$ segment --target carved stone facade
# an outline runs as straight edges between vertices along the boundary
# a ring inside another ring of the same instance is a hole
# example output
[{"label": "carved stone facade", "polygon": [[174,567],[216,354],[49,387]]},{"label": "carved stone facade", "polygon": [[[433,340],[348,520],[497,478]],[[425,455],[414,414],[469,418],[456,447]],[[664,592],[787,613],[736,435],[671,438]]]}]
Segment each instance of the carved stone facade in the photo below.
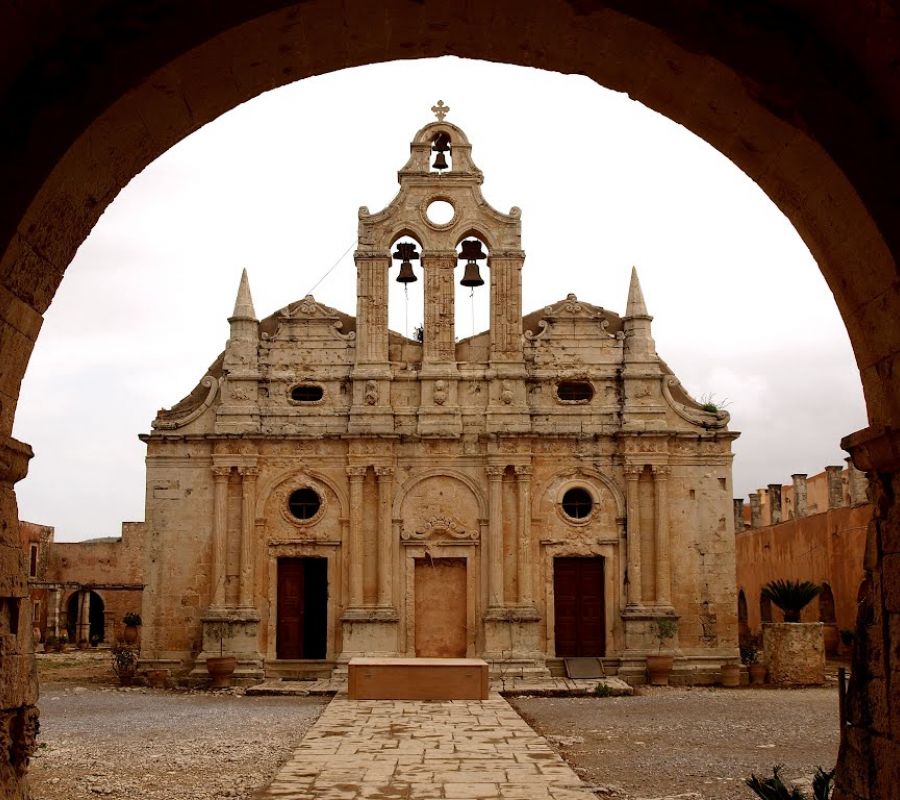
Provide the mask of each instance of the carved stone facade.
[{"label": "carved stone facade", "polygon": [[[380,213],[359,210],[357,312],[354,318],[307,297],[258,322],[243,274],[226,348],[194,390],[172,409],[159,411],[147,443],[147,497],[143,661],[160,668],[191,664],[198,672],[221,647],[237,655],[245,679],[338,670],[354,655],[482,656],[499,669],[545,675],[564,656],[598,656],[625,677],[642,680],[646,653],[656,649],[651,623],[659,616],[677,616],[676,679],[701,682],[715,677],[722,663],[738,660],[730,442],[727,412],[707,410],[690,397],[657,354],[638,277],[633,273],[624,317],[570,295],[523,317],[520,210],[500,213],[485,202],[467,136],[441,116],[415,134],[396,198]],[[462,243],[475,239],[488,253],[490,330],[457,342],[454,329],[454,272]],[[393,248],[401,238],[414,242],[424,276],[424,334],[421,342],[388,330],[387,300]],[[450,222],[434,223],[428,209],[437,200],[453,206]],[[435,153],[450,159],[447,170],[438,169]]]}]

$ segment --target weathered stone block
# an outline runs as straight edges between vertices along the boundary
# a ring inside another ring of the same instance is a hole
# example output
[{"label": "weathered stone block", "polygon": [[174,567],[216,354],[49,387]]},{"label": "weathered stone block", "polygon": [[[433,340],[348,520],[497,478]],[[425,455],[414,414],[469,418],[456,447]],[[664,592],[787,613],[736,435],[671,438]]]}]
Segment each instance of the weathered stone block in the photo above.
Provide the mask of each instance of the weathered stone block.
[{"label": "weathered stone block", "polygon": [[825,677],[824,627],[822,623],[763,623],[763,640],[764,658],[768,666],[770,683],[786,685],[800,685],[823,684]]}]

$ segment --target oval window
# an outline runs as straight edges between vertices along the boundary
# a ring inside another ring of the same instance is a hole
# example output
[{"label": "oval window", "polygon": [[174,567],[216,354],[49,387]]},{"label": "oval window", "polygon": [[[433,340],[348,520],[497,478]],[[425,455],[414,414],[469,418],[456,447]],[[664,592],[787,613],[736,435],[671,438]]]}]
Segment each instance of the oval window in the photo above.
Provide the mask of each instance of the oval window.
[{"label": "oval window", "polygon": [[434,200],[427,206],[426,215],[428,221],[435,225],[445,225],[450,223],[453,219],[456,211],[450,202],[443,200]]},{"label": "oval window", "polygon": [[562,500],[562,507],[565,514],[571,518],[576,519],[585,519],[591,513],[593,506],[593,499],[590,493],[584,488],[576,487],[566,491]]},{"label": "oval window", "polygon": [[291,399],[297,402],[315,402],[321,400],[324,395],[324,391],[322,387],[314,384],[302,384],[293,387],[291,391]]},{"label": "oval window", "polygon": [[589,401],[593,398],[594,392],[592,384],[587,381],[562,381],[557,384],[557,396],[559,400],[573,402],[585,402]]},{"label": "oval window", "polygon": [[309,487],[294,490],[288,500],[289,509],[292,515],[298,519],[303,520],[308,520],[314,517],[318,512],[321,506],[321,500],[317,492]]}]

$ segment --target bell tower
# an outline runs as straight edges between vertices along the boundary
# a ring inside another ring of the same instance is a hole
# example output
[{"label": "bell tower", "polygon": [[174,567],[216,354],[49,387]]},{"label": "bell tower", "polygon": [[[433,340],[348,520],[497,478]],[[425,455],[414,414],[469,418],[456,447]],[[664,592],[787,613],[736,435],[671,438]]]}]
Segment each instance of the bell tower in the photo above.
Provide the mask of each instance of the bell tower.
[{"label": "bell tower", "polygon": [[[454,272],[460,259],[467,264],[462,284],[473,288],[482,285],[481,266],[486,266],[490,274],[490,394],[487,412],[488,432],[527,432],[531,421],[526,408],[521,312],[521,271],[524,260],[521,244],[520,209],[513,207],[507,215],[492,208],[481,195],[483,173],[473,164],[469,140],[460,128],[444,120],[450,108],[441,101],[431,108],[437,119],[419,130],[410,144],[410,158],[398,175],[400,191],[384,210],[371,214],[366,206],[359,210],[358,248],[355,256],[358,273],[357,344],[350,426],[351,433],[392,432],[387,317],[387,283],[393,247],[401,237],[410,237],[421,245],[421,254],[401,243],[396,252],[406,265],[419,256],[424,274],[424,317],[417,431],[421,436],[458,437],[462,431],[459,396],[460,376],[456,356]],[[366,404],[364,385],[375,381],[377,402]],[[399,281],[409,281],[411,268],[401,269]]]}]

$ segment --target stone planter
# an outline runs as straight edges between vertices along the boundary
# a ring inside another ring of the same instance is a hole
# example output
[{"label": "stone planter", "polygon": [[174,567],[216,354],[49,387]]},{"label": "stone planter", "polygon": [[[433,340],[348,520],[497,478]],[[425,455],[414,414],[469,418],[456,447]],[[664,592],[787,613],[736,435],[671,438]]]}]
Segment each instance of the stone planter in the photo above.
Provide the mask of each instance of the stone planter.
[{"label": "stone planter", "polygon": [[125,626],[125,627],[122,633],[122,642],[129,645],[136,643],[139,635],[137,626]]},{"label": "stone planter", "polygon": [[824,627],[822,623],[766,623],[762,625],[763,633],[763,648],[768,669],[769,682],[776,685],[819,685],[825,682],[825,673]]},{"label": "stone planter", "polygon": [[665,686],[669,684],[669,677],[673,667],[674,659],[672,655],[648,655],[646,661],[647,665],[648,683],[654,686]]},{"label": "stone planter", "polygon": [[208,672],[211,678],[211,688],[228,688],[231,684],[231,680],[237,664],[237,659],[231,656],[213,657],[207,658],[206,664]]},{"label": "stone planter", "polygon": [[736,664],[723,664],[720,671],[720,682],[721,686],[729,688],[735,688],[740,686],[740,667]]}]

